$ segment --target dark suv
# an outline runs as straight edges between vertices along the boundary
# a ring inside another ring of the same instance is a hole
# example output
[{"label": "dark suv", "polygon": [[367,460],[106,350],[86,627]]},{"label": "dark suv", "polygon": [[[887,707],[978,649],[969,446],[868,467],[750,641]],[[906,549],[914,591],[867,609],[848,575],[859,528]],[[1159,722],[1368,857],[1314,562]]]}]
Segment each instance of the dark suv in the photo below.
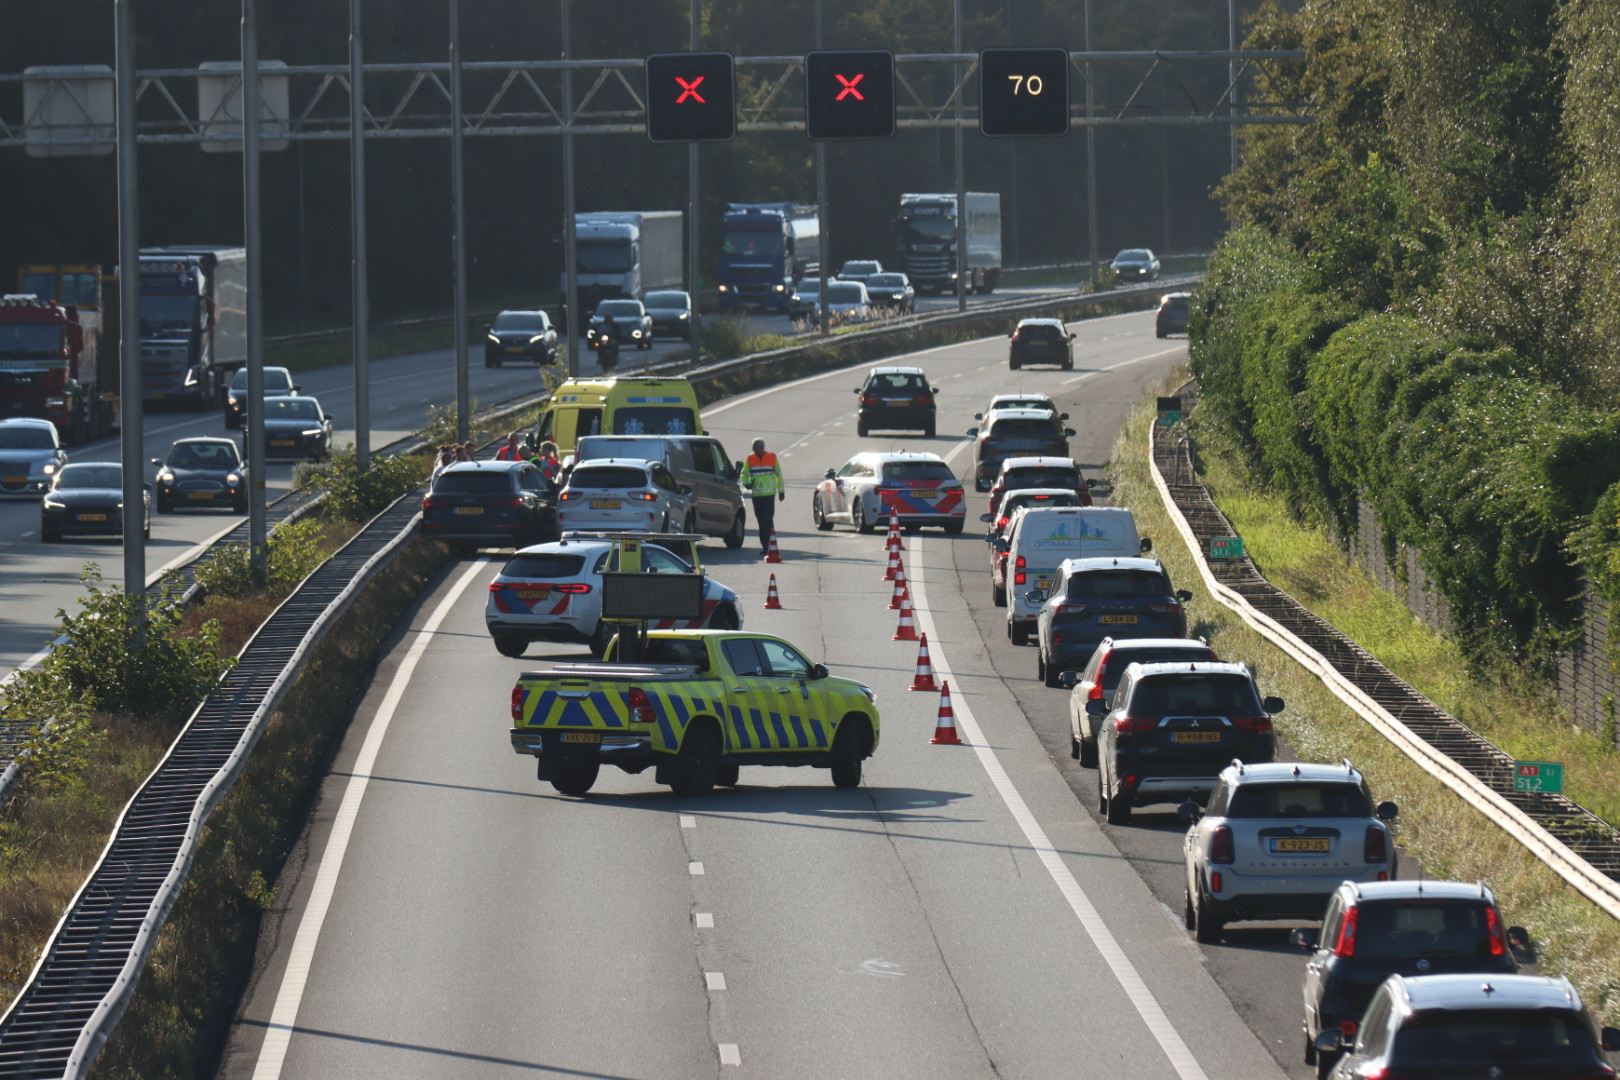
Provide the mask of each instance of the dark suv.
[{"label": "dark suv", "polygon": [[538,468],[526,461],[478,461],[453,464],[439,473],[423,503],[421,529],[426,535],[465,548],[485,546],[518,548],[556,538],[555,507]]},{"label": "dark suv", "polygon": [[1010,335],[1009,366],[1010,370],[1018,370],[1030,364],[1053,364],[1064,370],[1073,370],[1073,341],[1076,335],[1068,331],[1059,319],[1034,318],[1022,320]]},{"label": "dark suv", "polygon": [[1360,1020],[1377,988],[1389,975],[1431,975],[1465,973],[1496,975],[1517,973],[1519,967],[1513,949],[1528,945],[1528,935],[1522,927],[1506,927],[1490,890],[1482,883],[1419,880],[1340,884],[1327,905],[1321,928],[1294,930],[1292,940],[1311,955],[1303,979],[1304,1064],[1317,1066],[1318,1077],[1326,1077],[1339,1056],[1337,1051],[1318,1052],[1315,1041],[1325,1032],[1337,1032],[1345,1043],[1354,1040]]},{"label": "dark suv", "polygon": [[857,426],[859,436],[864,437],[873,429],[921,430],[926,438],[935,436],[936,411],[935,396],[937,389],[929,385],[926,375],[920,367],[897,367],[872,368],[864,386],[853,391],[860,397]]},{"label": "dark suv", "polygon": [[1216,653],[1203,638],[1133,638],[1115,639],[1111,637],[1100,641],[1083,671],[1062,671],[1058,683],[1070,689],[1071,757],[1078,759],[1083,767],[1095,768],[1097,763],[1097,743],[1094,718],[1087,710],[1088,701],[1101,700],[1105,706],[1110,704],[1124,672],[1130,664],[1177,661],[1219,660]]},{"label": "dark suv", "polygon": [[1129,664],[1109,708],[1100,700],[1087,701],[1087,711],[1097,720],[1099,809],[1111,824],[1128,824],[1134,806],[1208,797],[1223,770],[1235,760],[1247,763],[1272,762],[1276,752],[1271,715],[1284,709],[1281,698],[1260,696],[1246,664],[1222,662]]},{"label": "dark suv", "polygon": [[1189,305],[1191,294],[1184,292],[1175,292],[1163,296],[1156,314],[1155,325],[1156,337],[1162,339],[1173,333],[1187,334],[1189,326]]},{"label": "dark suv", "polygon": [[1050,592],[1037,615],[1038,673],[1047,686],[1059,687],[1061,672],[1084,665],[1100,642],[1111,637],[1184,637],[1187,631],[1184,604],[1193,598],[1189,590],[1174,590],[1164,566],[1155,559],[1092,557],[1062,561]]},{"label": "dark suv", "polygon": [[994,411],[984,417],[981,426],[968,429],[966,434],[977,437],[975,478],[977,491],[988,491],[999,472],[1002,462],[1009,457],[1034,456],[1069,457],[1068,438],[1076,432],[1062,425],[1061,421],[1050,412],[1019,409]]}]

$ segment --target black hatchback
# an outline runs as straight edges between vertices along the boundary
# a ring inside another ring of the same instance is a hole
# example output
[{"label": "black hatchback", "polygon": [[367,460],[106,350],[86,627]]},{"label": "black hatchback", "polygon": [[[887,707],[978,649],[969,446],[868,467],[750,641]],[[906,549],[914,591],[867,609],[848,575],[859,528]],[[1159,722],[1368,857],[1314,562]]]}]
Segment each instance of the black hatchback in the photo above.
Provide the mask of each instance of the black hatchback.
[{"label": "black hatchback", "polygon": [[526,461],[477,461],[452,464],[437,475],[423,503],[421,529],[426,535],[467,549],[483,546],[520,548],[556,538],[555,507],[538,468]]},{"label": "black hatchback", "polygon": [[1076,433],[1073,429],[1064,427],[1060,419],[1049,412],[1033,410],[996,410],[985,416],[979,427],[968,429],[967,434],[976,438],[976,457],[975,478],[977,491],[988,491],[1004,460],[1010,457],[1049,456],[1064,458],[1069,456],[1068,438]]},{"label": "black hatchback", "polygon": [[1031,364],[1053,364],[1066,371],[1073,368],[1073,341],[1076,335],[1068,331],[1060,320],[1036,318],[1021,320],[1010,336],[1009,367],[1014,371]]},{"label": "black hatchback", "polygon": [[872,429],[893,430],[919,430],[928,438],[935,436],[936,413],[935,396],[937,389],[929,385],[926,375],[920,367],[896,367],[873,368],[864,385],[854,391],[860,398],[857,422],[858,436],[865,437]]}]

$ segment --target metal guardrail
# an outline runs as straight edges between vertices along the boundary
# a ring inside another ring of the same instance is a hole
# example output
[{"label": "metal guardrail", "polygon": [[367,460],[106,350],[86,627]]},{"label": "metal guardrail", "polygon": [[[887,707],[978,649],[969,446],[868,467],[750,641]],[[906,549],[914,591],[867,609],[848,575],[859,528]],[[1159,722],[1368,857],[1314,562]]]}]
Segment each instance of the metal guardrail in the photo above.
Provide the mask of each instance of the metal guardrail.
[{"label": "metal guardrail", "polygon": [[[1319,678],[1324,685],[1431,776],[1486,813],[1490,819],[1598,907],[1620,920],[1620,834],[1609,824],[1563,796],[1512,791],[1513,758],[1429,700],[1342,633],[1267,581],[1248,557],[1211,562],[1205,556],[1210,538],[1236,535],[1194,474],[1188,440],[1156,425],[1150,437],[1150,460],[1155,483],[1177,528],[1192,551],[1210,594]],[[1193,382],[1180,390],[1184,415],[1197,398]]]}]

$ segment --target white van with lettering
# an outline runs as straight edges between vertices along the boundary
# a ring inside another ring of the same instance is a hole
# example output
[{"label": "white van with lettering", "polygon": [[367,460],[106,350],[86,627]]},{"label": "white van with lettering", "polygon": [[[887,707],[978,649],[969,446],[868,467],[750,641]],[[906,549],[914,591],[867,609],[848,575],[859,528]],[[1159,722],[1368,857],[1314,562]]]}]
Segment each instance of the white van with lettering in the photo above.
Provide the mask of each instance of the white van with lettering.
[{"label": "white van with lettering", "polygon": [[1061,563],[1070,558],[1125,557],[1135,558],[1152,549],[1151,539],[1139,538],[1131,511],[1122,507],[1020,507],[1006,529],[1008,635],[1015,645],[1025,645],[1035,628],[1041,602],[1028,597],[1038,591],[1043,596],[1051,587]]}]

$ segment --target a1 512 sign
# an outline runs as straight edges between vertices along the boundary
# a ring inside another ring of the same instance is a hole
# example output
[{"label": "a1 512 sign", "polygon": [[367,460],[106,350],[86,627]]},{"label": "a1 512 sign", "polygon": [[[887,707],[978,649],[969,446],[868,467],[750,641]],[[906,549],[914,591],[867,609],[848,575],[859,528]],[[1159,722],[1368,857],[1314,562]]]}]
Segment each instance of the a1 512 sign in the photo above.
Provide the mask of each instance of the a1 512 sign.
[{"label": "a1 512 sign", "polygon": [[652,142],[724,141],[734,138],[736,129],[734,61],[732,54],[724,52],[690,52],[648,55],[645,60],[647,135]]},{"label": "a1 512 sign", "polygon": [[980,101],[980,131],[985,136],[1064,136],[1069,130],[1069,53],[1063,48],[994,48],[981,50],[979,69]]},{"label": "a1 512 sign", "polygon": [[859,51],[813,51],[805,55],[806,134],[813,140],[893,137],[896,129],[895,96],[895,62],[893,53],[882,50]]}]

